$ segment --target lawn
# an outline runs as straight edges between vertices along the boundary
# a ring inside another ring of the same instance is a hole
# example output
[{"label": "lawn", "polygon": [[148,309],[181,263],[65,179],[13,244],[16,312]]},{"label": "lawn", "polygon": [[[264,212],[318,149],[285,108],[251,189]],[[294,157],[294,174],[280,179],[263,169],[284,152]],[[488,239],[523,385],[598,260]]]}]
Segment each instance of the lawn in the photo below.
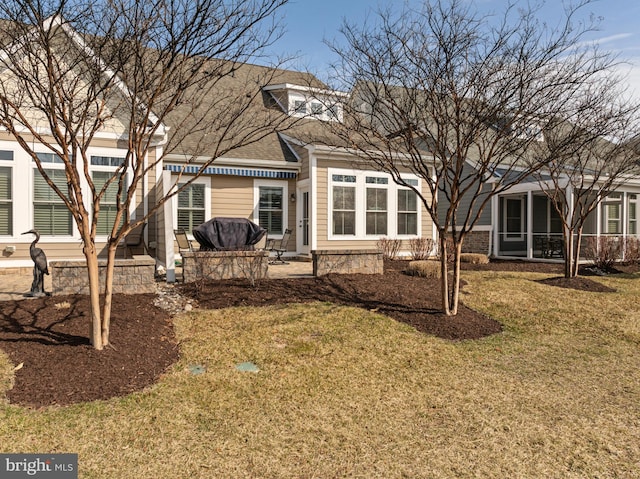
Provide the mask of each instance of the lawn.
[{"label": "lawn", "polygon": [[[480,340],[453,342],[429,336],[374,312],[324,303],[201,311],[176,317],[175,323],[183,357],[154,387],[122,398],[34,410],[0,403],[0,452],[78,452],[81,478],[428,478],[501,477],[526,478],[637,478],[640,465],[640,276],[597,278],[617,293],[580,292],[537,283],[543,273],[464,272],[466,284],[463,302],[503,322],[505,332]],[[9,388],[12,372],[4,355],[0,359],[0,387]],[[238,371],[235,365],[249,361],[259,366],[259,373]]]}]

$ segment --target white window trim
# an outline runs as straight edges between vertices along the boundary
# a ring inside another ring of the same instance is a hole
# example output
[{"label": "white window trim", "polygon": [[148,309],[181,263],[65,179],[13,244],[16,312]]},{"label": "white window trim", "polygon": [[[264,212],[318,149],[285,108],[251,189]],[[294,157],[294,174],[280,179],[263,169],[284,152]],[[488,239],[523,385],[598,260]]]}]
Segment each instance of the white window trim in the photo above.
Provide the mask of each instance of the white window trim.
[{"label": "white window trim", "polygon": [[[288,103],[289,115],[295,117],[313,119],[324,121],[334,121],[341,122],[343,118],[343,109],[341,103],[336,99],[331,99],[330,97],[308,96],[293,92],[289,92],[287,101]],[[295,104],[297,102],[304,102],[306,111],[302,112],[297,111]],[[313,113],[313,104],[321,104],[322,113]],[[335,110],[335,114],[331,114],[331,110]]]},{"label": "white window trim", "polygon": [[[327,175],[327,232],[329,241],[376,241],[382,238],[401,239],[417,238],[422,236],[422,210],[418,200],[417,217],[417,234],[401,235],[397,233],[398,198],[397,191],[401,189],[405,190],[410,189],[394,182],[390,174],[366,170],[358,170],[335,168],[327,168]],[[332,189],[334,185],[352,186],[356,189],[355,202],[356,219],[355,230],[355,235],[337,235],[333,233],[333,198]],[[366,191],[367,187],[387,188],[387,235],[366,235]],[[356,183],[333,182],[332,175],[347,175],[356,177]],[[387,185],[373,184],[366,184],[366,177],[379,177],[388,179]],[[421,192],[421,180],[418,176],[409,173],[401,175],[403,178],[417,180],[418,184],[416,188]]]},{"label": "white window trim", "polygon": [[13,148],[3,147],[0,144],[0,150],[13,152],[13,160],[0,160],[0,167],[6,167],[10,169],[11,195],[10,203],[11,205],[11,214],[12,222],[11,227],[12,235],[0,235],[0,237],[5,241],[10,241],[13,237],[17,236],[16,227],[16,178],[16,153]]},{"label": "white window trim", "polygon": [[[522,242],[525,238],[525,201],[523,196],[504,196],[503,205],[503,220],[502,225],[503,241],[508,242]],[[520,232],[518,236],[507,236],[510,234],[516,235],[516,233],[507,231],[507,202],[511,200],[516,200],[520,202]]]},{"label": "white window trim", "polygon": [[[623,204],[620,198],[613,198],[609,199],[605,199],[602,203],[602,211],[603,225],[602,223],[603,234],[608,235],[622,235],[623,217]],[[608,206],[617,204],[619,206],[618,210],[619,214],[616,218],[611,218],[609,215],[609,210]],[[609,232],[609,221],[616,221],[618,224],[620,232]]]},{"label": "white window trim", "polygon": [[253,203],[254,205],[252,217],[253,222],[259,225],[259,209],[260,187],[278,187],[283,188],[283,234],[279,235],[275,234],[269,234],[269,238],[274,239],[281,239],[285,230],[290,228],[288,223],[289,217],[289,202],[288,181],[284,180],[274,180],[254,179],[253,188]]},{"label": "white window trim", "polygon": [[[205,202],[205,221],[211,218],[211,198],[212,194],[211,189],[211,178],[207,176],[201,176],[192,180],[192,184],[205,184],[205,192],[204,196]],[[172,226],[174,230],[178,228],[178,196],[177,194],[172,197],[173,222]],[[181,179],[180,183],[185,183],[190,180],[194,176],[183,175]],[[191,231],[186,231],[188,238],[192,240],[194,239]],[[177,190],[177,183],[174,187],[174,191]]]}]

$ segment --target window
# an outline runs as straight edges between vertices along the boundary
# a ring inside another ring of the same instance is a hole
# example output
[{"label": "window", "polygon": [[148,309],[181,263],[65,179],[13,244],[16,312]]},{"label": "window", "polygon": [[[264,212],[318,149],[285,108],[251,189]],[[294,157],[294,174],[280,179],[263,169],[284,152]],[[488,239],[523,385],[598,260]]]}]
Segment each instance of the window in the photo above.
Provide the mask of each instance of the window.
[{"label": "window", "polygon": [[323,105],[319,102],[312,102],[311,105],[311,113],[315,116],[322,116],[323,112]]},{"label": "window", "polygon": [[503,229],[505,234],[504,238],[507,240],[524,240],[524,202],[523,198],[507,197],[504,199],[503,224]]},{"label": "window", "polygon": [[[330,193],[329,209],[328,213],[331,222],[328,239],[347,239],[368,240],[385,236],[419,235],[419,210],[416,192],[406,187],[397,185],[389,175],[364,171],[330,168],[328,178],[328,185]],[[402,178],[411,186],[419,186],[419,178]]]},{"label": "window", "polygon": [[355,235],[355,187],[339,186],[333,186],[333,235]]},{"label": "window", "polygon": [[[387,187],[381,188],[367,186],[366,191],[366,235],[387,235]],[[384,185],[388,184],[388,178],[384,177],[366,177],[366,185]]]},{"label": "window", "polygon": [[284,188],[279,186],[259,186],[258,217],[258,221],[261,226],[266,229],[269,235],[282,235],[284,230],[284,203]]},{"label": "window", "polygon": [[628,194],[628,234],[633,235],[638,235],[637,222],[637,194]]},{"label": "window", "polygon": [[[42,235],[72,235],[72,219],[69,211],[63,202],[40,174],[38,170],[34,169],[34,178],[33,201],[34,215],[33,220],[34,228],[38,230]],[[46,174],[61,191],[65,192],[67,188],[66,175],[64,170],[60,169],[45,169]]]},{"label": "window", "polygon": [[418,214],[417,201],[417,195],[413,190],[407,189],[398,189],[398,196],[397,230],[398,235],[417,235],[417,218]]},{"label": "window", "polygon": [[295,100],[294,103],[294,110],[296,114],[306,115],[307,113],[307,106],[306,101],[302,100]]},{"label": "window", "polygon": [[45,163],[64,164],[63,160],[59,156],[52,153],[37,153],[36,155],[40,161],[41,163]]},{"label": "window", "polygon": [[3,160],[12,161],[13,159],[13,151],[0,150],[0,161]]},{"label": "window", "polygon": [[[100,209],[96,231],[97,235],[110,236],[117,212],[117,201],[118,181],[117,177],[108,187],[100,202]],[[113,172],[101,171],[94,171],[91,176],[98,194],[107,181],[113,176]],[[120,221],[120,226],[124,218],[124,214]],[[126,195],[126,190],[121,194]]]},{"label": "window", "polygon": [[603,203],[603,215],[602,222],[603,220],[602,229],[604,234],[622,234],[621,223],[621,193],[612,193],[606,197]]},{"label": "window", "polygon": [[13,234],[12,198],[12,168],[8,167],[0,167],[0,235],[5,235],[9,236]]},{"label": "window", "polygon": [[[205,203],[206,185],[203,183],[192,183],[186,187],[178,194],[177,221],[178,228],[183,229],[189,233],[197,226],[205,222],[205,216],[206,212]],[[181,183],[178,187],[182,187],[185,183]]]},{"label": "window", "polygon": [[126,158],[118,157],[91,156],[91,165],[98,166],[105,166],[118,167],[124,163],[125,159]]}]

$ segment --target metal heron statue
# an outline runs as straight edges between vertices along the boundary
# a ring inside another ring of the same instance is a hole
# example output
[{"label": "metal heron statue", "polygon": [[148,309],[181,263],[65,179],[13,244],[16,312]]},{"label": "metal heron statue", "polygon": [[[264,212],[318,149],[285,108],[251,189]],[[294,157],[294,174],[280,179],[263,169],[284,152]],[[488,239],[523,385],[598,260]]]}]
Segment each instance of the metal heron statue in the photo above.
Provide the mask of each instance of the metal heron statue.
[{"label": "metal heron statue", "polygon": [[33,276],[33,280],[29,296],[41,296],[46,295],[44,288],[44,274],[49,275],[48,265],[46,256],[44,252],[41,248],[35,247],[40,238],[40,235],[37,230],[33,229],[21,234],[31,234],[35,235],[35,239],[30,246],[30,256],[34,263]]}]

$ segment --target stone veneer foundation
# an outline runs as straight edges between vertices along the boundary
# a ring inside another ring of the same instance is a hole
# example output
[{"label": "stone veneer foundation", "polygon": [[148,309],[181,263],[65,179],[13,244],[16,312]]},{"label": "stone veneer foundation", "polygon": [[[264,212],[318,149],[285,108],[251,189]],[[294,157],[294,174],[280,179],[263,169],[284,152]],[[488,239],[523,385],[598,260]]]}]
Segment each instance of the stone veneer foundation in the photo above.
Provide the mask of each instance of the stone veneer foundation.
[{"label": "stone veneer foundation", "polygon": [[268,277],[268,265],[269,251],[198,251],[182,253],[182,265],[184,282],[189,283],[203,278],[218,279],[244,278],[252,281]]},{"label": "stone veneer foundation", "polygon": [[371,274],[382,274],[384,270],[383,259],[382,253],[375,250],[316,250],[312,251],[313,265],[313,276],[321,276],[331,273],[350,274],[354,273]]},{"label": "stone veneer foundation", "polygon": [[[155,260],[147,255],[134,255],[132,259],[116,259],[114,267],[113,292],[126,294],[155,293]],[[71,261],[50,261],[49,266],[52,277],[52,295],[80,294],[89,294],[88,277],[85,260],[73,260]],[[107,260],[98,260],[100,272],[100,291],[104,291],[104,280]]]}]

